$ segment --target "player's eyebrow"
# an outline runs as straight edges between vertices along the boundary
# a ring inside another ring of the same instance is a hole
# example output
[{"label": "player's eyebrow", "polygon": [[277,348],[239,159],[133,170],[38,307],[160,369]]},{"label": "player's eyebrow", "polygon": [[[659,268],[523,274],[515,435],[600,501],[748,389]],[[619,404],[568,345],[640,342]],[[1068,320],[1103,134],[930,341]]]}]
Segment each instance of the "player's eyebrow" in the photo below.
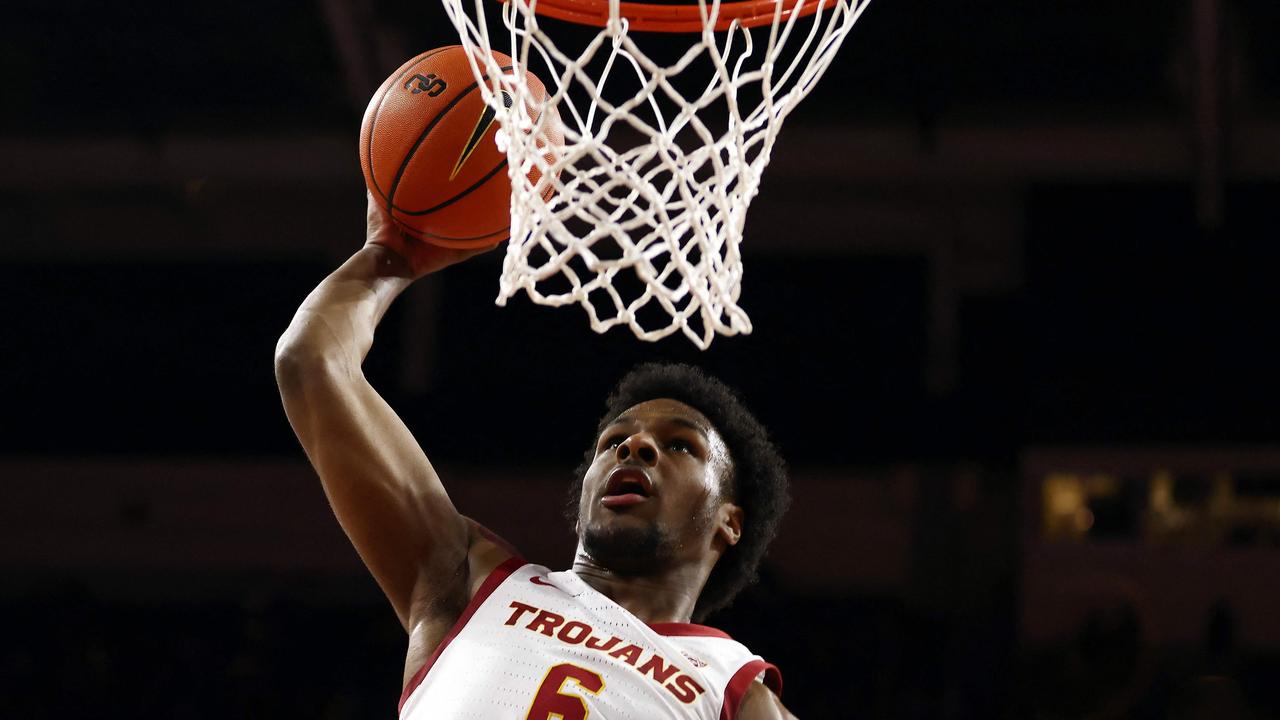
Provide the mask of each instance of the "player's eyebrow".
[{"label": "player's eyebrow", "polygon": [[694,430],[702,436],[705,441],[709,439],[709,434],[707,430],[701,423],[679,416],[670,416],[668,419],[671,423]]},{"label": "player's eyebrow", "polygon": [[[709,441],[709,433],[706,427],[702,424],[684,417],[676,415],[664,416],[664,420],[673,424],[693,430],[701,435],[705,441]],[[607,429],[616,425],[627,424],[633,424],[637,422],[635,418],[625,414],[617,417],[604,427]]]},{"label": "player's eyebrow", "polygon": [[624,414],[616,417],[605,426],[605,428],[611,427],[615,425],[635,423],[635,419],[633,417]]}]

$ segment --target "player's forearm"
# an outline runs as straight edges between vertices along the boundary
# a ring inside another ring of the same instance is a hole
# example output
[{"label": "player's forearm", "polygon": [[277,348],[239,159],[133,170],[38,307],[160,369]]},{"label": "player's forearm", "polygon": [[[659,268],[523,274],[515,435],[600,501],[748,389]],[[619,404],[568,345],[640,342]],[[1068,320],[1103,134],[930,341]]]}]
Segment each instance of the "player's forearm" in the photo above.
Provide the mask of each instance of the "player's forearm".
[{"label": "player's forearm", "polygon": [[372,344],[375,329],[391,303],[412,281],[407,263],[398,255],[382,247],[366,246],[325,279],[304,301],[277,345],[276,356],[277,371],[288,371],[318,364],[345,366],[349,369],[360,367]]}]

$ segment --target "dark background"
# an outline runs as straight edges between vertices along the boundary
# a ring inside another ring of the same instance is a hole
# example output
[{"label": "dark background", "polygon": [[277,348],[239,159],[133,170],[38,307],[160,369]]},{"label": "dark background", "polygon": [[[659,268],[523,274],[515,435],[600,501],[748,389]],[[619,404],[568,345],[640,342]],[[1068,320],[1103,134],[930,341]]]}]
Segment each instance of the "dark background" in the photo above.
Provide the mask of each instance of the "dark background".
[{"label": "dark background", "polygon": [[[496,531],[533,545],[532,559],[563,566],[572,542],[554,508],[613,382],[640,359],[697,362],[740,389],[790,460],[797,503],[758,585],[714,621],[783,667],[789,707],[801,717],[1276,717],[1280,634],[1254,626],[1236,598],[1276,604],[1280,589],[1239,584],[1249,569],[1204,580],[1182,566],[1133,582],[1157,599],[1212,581],[1219,602],[1160,610],[1101,602],[1057,638],[1037,636],[1027,580],[1087,565],[1107,538],[1107,507],[1091,507],[1094,529],[1047,561],[1035,548],[1042,453],[1084,472],[1137,463],[1139,472],[1227,473],[1257,498],[1280,497],[1280,464],[1270,462],[1279,433],[1274,229],[1280,181],[1280,5],[1260,0],[957,3],[874,0],[821,84],[787,123],[747,225],[743,298],[755,331],[700,352],[681,338],[645,345],[619,330],[597,337],[577,308],[493,307],[500,257],[484,257],[422,282],[388,315],[366,369],[430,454]],[[437,4],[348,0],[266,2],[247,4],[31,4],[6,10],[0,33],[4,112],[0,114],[0,295],[6,308],[0,356],[0,496],[4,525],[0,714],[11,717],[391,716],[399,690],[404,636],[339,535],[280,409],[270,362],[275,341],[306,293],[362,241],[363,192],[355,144],[365,98],[407,56],[457,39]],[[1121,515],[1122,553],[1138,562],[1179,552],[1145,545],[1132,514]],[[1264,568],[1280,559],[1280,510],[1246,551]],[[1237,544],[1207,542],[1185,551],[1233,567]],[[493,508],[509,497],[542,499],[537,512]],[[1187,629],[1177,638],[1137,630],[1164,622]],[[899,550],[885,553],[873,525]]]}]

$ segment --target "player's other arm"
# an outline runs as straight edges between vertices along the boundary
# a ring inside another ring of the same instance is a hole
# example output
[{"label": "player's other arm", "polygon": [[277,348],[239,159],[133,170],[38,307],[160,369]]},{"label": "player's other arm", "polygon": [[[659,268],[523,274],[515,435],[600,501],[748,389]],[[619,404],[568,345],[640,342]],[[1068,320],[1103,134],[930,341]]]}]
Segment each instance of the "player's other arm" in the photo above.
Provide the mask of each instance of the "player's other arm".
[{"label": "player's other arm", "polygon": [[[414,606],[447,607],[467,595],[473,544],[484,543],[454,507],[427,457],[399,417],[369,383],[360,368],[373,342],[374,330],[393,300],[416,278],[472,255],[477,251],[448,251],[421,244],[409,248],[377,205],[369,203],[369,243],[320,284],[303,303],[277,345],[275,369],[286,414],[317,473],[340,524],[391,603],[405,628],[410,628]],[[493,564],[502,560],[486,550],[482,555]]]},{"label": "player's other arm", "polygon": [[746,693],[736,717],[740,720],[797,720],[796,716],[790,713],[775,694],[760,682],[754,682]]}]

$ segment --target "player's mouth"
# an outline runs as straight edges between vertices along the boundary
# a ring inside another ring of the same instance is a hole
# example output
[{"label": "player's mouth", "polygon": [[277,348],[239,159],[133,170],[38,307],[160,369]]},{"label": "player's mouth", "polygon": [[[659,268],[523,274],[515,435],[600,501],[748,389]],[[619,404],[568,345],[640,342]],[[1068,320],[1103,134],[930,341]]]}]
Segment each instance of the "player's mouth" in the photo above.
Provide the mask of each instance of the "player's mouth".
[{"label": "player's mouth", "polygon": [[654,487],[652,482],[645,471],[635,466],[619,466],[610,473],[600,503],[606,507],[613,509],[622,509],[643,503],[654,495]]}]

